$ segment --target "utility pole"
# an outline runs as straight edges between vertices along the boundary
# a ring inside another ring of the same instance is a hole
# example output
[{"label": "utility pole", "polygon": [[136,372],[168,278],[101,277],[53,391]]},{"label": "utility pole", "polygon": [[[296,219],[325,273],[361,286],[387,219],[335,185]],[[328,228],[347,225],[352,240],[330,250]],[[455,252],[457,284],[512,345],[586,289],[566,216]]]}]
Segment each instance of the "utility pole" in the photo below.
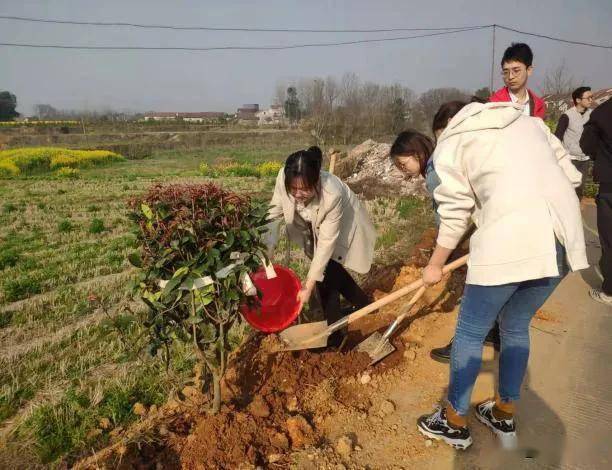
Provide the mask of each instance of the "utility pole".
[{"label": "utility pole", "polygon": [[490,93],[492,94],[494,91],[494,80],[495,58],[495,50],[496,30],[496,26],[497,25],[493,24],[492,29],[492,54],[491,63],[490,84]]}]

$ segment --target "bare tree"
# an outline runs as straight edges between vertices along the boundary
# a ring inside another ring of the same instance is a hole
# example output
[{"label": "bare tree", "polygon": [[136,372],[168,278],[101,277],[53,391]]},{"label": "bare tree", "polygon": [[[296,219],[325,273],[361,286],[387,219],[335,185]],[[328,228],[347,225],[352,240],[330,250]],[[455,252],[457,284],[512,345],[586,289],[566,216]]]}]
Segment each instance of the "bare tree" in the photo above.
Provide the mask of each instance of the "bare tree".
[{"label": "bare tree", "polygon": [[564,62],[563,62],[555,68],[549,71],[544,78],[540,91],[545,98],[547,103],[547,118],[556,123],[560,117],[568,108],[568,99],[572,91],[581,85],[570,73]]},{"label": "bare tree", "polygon": [[287,97],[286,92],[288,86],[286,82],[282,81],[277,81],[274,94],[272,100],[273,104],[283,105]]},{"label": "bare tree", "polygon": [[423,129],[429,130],[434,116],[442,104],[451,101],[469,101],[470,97],[470,94],[456,88],[435,88],[427,91],[420,96],[417,104],[420,115],[421,125]]},{"label": "bare tree", "polygon": [[566,95],[570,93],[579,86],[579,83],[570,73],[564,62],[563,62],[555,68],[547,72],[546,76],[545,76],[540,90],[543,95]]}]

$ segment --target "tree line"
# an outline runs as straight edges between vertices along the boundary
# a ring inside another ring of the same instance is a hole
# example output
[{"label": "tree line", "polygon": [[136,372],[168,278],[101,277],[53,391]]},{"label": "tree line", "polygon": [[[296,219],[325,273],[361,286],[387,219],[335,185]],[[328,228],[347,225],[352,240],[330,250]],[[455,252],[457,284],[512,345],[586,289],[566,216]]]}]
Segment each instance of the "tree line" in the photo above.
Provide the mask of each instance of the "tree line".
[{"label": "tree line", "polygon": [[301,79],[289,86],[278,83],[273,101],[284,104],[286,118],[293,125],[310,133],[320,145],[339,143],[345,144],[362,140],[395,134],[408,127],[428,132],[434,115],[441,104],[453,100],[469,100],[473,94],[487,99],[490,94],[489,89],[485,87],[472,92],[455,88],[435,88],[418,95],[411,89],[400,84],[384,85],[371,82],[363,82],[353,73],[347,73],[338,80],[334,77]]}]

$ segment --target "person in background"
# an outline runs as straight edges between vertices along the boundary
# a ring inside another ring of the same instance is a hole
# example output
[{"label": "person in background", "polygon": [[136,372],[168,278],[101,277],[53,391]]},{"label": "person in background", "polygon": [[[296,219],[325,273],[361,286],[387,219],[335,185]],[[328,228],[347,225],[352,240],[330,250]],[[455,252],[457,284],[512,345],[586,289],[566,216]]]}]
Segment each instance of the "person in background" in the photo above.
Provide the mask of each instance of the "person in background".
[{"label": "person in background", "polygon": [[594,300],[612,307],[612,100],[608,100],[592,111],[589,121],[585,125],[580,141],[581,148],[585,154],[592,156],[594,162],[593,177],[599,184],[599,191],[596,199],[597,207],[597,223],[602,253],[599,264],[603,280],[601,289],[594,288],[590,290],[590,295]]},{"label": "person in background", "polygon": [[478,404],[475,410],[477,419],[495,433],[503,442],[516,441],[515,404],[519,397],[529,355],[529,322],[565,276],[567,265],[573,270],[588,268],[580,208],[574,189],[581,181],[581,175],[571,163],[568,153],[542,120],[523,115],[523,106],[512,103],[473,103],[459,110],[440,136],[433,158],[435,168],[441,182],[434,192],[441,220],[436,247],[422,275],[425,285],[435,284],[442,279],[442,268],[474,220],[477,228],[471,238],[467,277],[452,347],[447,403],[432,413],[417,419],[418,430],[429,438],[441,440],[459,449],[470,447],[472,440],[467,422],[472,390],[480,369],[484,339],[497,319],[500,325],[501,343],[498,392],[495,397]]},{"label": "person in background", "polygon": [[593,101],[593,94],[590,87],[584,87],[576,88],[572,93],[572,98],[574,106],[564,113],[559,119],[555,132],[555,136],[561,141],[571,157],[573,163],[583,176],[582,183],[576,190],[579,200],[583,195],[583,189],[586,178],[588,174],[589,162],[589,158],[582,150],[580,146],[580,139],[583,132],[584,124],[589,120]]},{"label": "person in background", "polygon": [[[408,177],[415,177],[421,174],[425,179],[426,188],[432,199],[432,204],[435,215],[436,225],[439,229],[440,219],[437,210],[437,205],[433,195],[435,190],[441,182],[435,170],[432,158],[424,158],[427,153],[431,156],[433,145],[429,138],[413,130],[409,130],[401,133],[397,136],[390,150],[390,156],[396,167]],[[462,101],[452,101],[443,104],[435,114],[432,125],[432,131],[436,141],[452,117],[468,104]],[[452,345],[452,339],[446,346],[432,349],[430,353],[432,359],[444,363],[449,363]],[[486,338],[485,343],[490,344],[499,352],[499,328],[497,321]],[[482,103],[486,101],[474,96],[470,101]]]},{"label": "person in background", "polygon": [[[308,302],[315,288],[318,292],[325,317],[330,324],[343,317],[340,307],[340,293],[356,310],[370,303],[370,299],[356,283],[344,267],[349,268],[359,273],[368,273],[372,263],[377,234],[368,212],[348,186],[334,175],[321,170],[322,152],[317,146],[291,154],[277,176],[274,193],[270,204],[268,232],[266,242],[270,253],[278,241],[281,220],[286,223],[289,238],[302,247],[311,261],[304,285],[298,295],[298,300],[302,305]],[[341,348],[347,332],[340,330],[330,336],[328,346]]]},{"label": "person in background", "polygon": [[502,71],[502,75],[505,86],[494,93],[489,99],[490,102],[512,102],[523,106],[523,113],[528,116],[538,117],[544,119],[546,111],[546,106],[544,101],[528,88],[528,79],[533,71],[533,54],[531,49],[526,43],[513,43],[505,51],[501,61]]}]

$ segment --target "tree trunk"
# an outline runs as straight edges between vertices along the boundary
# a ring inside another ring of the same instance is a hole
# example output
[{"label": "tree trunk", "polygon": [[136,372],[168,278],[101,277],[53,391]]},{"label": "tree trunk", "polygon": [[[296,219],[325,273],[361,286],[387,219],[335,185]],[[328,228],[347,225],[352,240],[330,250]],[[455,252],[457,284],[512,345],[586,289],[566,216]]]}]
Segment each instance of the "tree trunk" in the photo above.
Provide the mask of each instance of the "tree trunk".
[{"label": "tree trunk", "polygon": [[211,414],[216,414],[220,411],[221,401],[220,375],[216,372],[212,372],[213,388],[213,401],[211,410]]}]

